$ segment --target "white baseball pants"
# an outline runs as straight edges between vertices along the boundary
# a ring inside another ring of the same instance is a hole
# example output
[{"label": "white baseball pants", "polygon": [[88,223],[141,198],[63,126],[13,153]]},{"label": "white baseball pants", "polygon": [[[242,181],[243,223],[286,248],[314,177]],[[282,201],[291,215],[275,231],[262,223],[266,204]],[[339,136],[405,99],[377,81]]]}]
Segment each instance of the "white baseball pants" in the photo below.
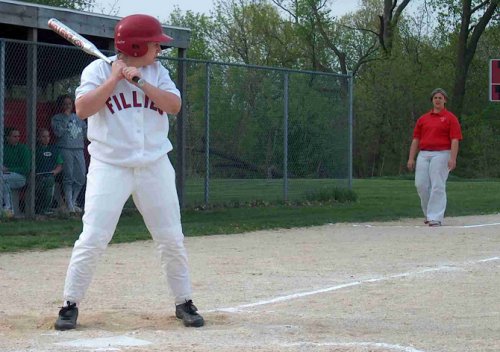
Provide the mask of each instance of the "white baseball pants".
[{"label": "white baseball pants", "polygon": [[415,185],[421,201],[421,207],[425,217],[429,221],[433,220],[443,222],[447,202],[446,191],[446,182],[449,174],[448,163],[450,156],[450,150],[444,151],[420,151],[417,157],[415,175]]},{"label": "white baseball pants", "polygon": [[67,273],[64,291],[64,300],[78,303],[82,300],[94,274],[98,260],[104,252],[114,233],[125,202],[132,194],[135,205],[142,215],[146,225],[159,251],[163,270],[177,305],[191,299],[191,288],[186,251],[184,245],[184,237],[181,224],[179,204],[175,184],[175,172],[166,154],[158,160],[144,167],[131,168],[116,166],[92,159],[89,168],[85,201],[85,212],[83,218],[83,231],[75,243]]}]

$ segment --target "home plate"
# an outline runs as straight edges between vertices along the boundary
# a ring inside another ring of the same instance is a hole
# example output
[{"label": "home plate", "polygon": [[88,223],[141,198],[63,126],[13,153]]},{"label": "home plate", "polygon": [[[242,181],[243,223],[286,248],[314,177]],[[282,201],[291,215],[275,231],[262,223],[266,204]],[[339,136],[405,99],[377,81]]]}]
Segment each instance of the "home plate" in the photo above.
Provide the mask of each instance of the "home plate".
[{"label": "home plate", "polygon": [[126,336],[117,336],[113,337],[102,338],[88,339],[80,339],[66,342],[56,343],[56,345],[72,347],[97,348],[107,348],[120,346],[125,347],[138,346],[142,346],[151,344],[151,342],[130,337]]}]

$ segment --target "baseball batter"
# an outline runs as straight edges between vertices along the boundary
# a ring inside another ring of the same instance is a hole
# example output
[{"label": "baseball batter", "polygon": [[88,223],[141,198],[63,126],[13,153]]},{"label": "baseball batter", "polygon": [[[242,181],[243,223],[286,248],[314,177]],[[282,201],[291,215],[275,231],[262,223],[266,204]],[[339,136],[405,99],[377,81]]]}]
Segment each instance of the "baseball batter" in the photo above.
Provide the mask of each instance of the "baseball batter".
[{"label": "baseball batter", "polygon": [[[89,64],[82,73],[80,86],[76,89],[76,112],[81,119],[88,119],[88,135],[91,160],[87,177],[86,201],[83,219],[83,231],[75,243],[67,273],[64,290],[64,302],[55,325],[56,330],[75,329],[78,315],[78,305],[82,300],[94,274],[96,264],[112,237],[125,203],[131,194],[159,250],[163,269],[170,289],[175,299],[176,317],[183,320],[185,326],[200,327],[205,323],[193,303],[186,251],[184,247],[179,205],[175,184],[175,172],[166,154],[173,148],[167,137],[169,126],[167,114],[177,114],[181,106],[180,92],[172,81],[167,70],[155,59],[161,51],[160,43],[167,43],[173,39],[163,33],[161,25],[155,18],[145,15],[131,15],[118,22],[115,28],[115,45],[118,52],[111,66],[100,59]],[[140,78],[136,84],[134,77]]]}]

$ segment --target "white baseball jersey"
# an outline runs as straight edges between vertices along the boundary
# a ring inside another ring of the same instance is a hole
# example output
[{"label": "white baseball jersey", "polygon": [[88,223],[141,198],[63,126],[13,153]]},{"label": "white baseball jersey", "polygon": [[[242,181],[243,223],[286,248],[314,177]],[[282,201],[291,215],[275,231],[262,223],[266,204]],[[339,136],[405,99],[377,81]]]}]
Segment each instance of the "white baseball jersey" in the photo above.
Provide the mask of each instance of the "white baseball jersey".
[{"label": "white baseball jersey", "polygon": [[[159,159],[172,149],[172,145],[168,138],[169,123],[167,114],[159,109],[149,97],[139,88],[125,80],[121,80],[116,86],[112,96],[107,100],[105,106],[96,114],[88,118],[88,138],[90,142],[88,149],[91,156],[98,160],[115,165],[129,167],[140,167]],[[82,73],[80,85],[76,90],[76,99],[103,84],[111,74],[111,66],[99,58],[87,66]],[[180,97],[180,93],[171,79],[168,70],[159,63],[157,62],[139,69],[144,80],[157,87]],[[113,61],[117,59],[117,56],[109,58]]]}]

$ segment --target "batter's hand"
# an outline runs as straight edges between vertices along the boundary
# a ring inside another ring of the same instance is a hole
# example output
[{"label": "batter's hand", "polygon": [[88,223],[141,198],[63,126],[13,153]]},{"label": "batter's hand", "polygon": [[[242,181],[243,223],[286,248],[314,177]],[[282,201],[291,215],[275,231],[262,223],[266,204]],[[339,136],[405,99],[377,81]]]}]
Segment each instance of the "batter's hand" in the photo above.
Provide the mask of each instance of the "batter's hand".
[{"label": "batter's hand", "polygon": [[121,60],[117,60],[112,63],[112,68],[111,77],[115,79],[114,80],[118,81],[125,78],[123,74],[122,73],[123,69],[127,67],[127,65]]},{"label": "batter's hand", "polygon": [[141,77],[141,74],[138,68],[132,66],[128,66],[122,69],[122,73],[125,78],[128,81],[133,84],[136,85],[136,81],[135,83],[132,79],[135,77]]}]

